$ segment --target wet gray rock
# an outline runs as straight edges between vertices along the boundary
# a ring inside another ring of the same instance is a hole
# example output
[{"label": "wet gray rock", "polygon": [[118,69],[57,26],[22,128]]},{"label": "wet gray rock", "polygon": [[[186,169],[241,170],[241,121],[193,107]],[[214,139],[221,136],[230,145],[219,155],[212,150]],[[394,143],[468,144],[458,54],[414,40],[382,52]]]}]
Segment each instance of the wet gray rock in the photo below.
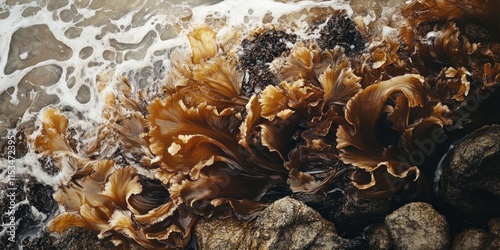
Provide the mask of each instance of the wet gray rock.
[{"label": "wet gray rock", "polygon": [[435,211],[431,205],[423,202],[414,202],[401,207],[385,218],[385,224],[387,227],[395,249],[425,249],[429,250],[434,249],[448,249],[450,244],[449,226],[444,216]]},{"label": "wet gray rock", "polygon": [[50,30],[48,26],[41,24],[23,28],[20,28],[13,33],[11,39],[7,62],[4,71],[5,74],[10,74],[16,71],[36,64],[43,61],[52,59],[61,61],[68,60],[72,55],[72,50],[64,43],[56,39],[54,35]]},{"label": "wet gray rock", "polygon": [[494,216],[498,216],[500,212],[498,208],[500,204],[500,166],[498,163],[500,160],[500,125],[493,125],[491,126],[485,126],[473,132],[452,148],[443,159],[440,165],[442,171],[437,181],[437,195],[448,204],[462,213],[469,217],[481,219],[484,221]]},{"label": "wet gray rock", "polygon": [[495,236],[500,238],[500,217],[496,218],[494,218],[488,221],[489,232],[490,231]]},{"label": "wet gray rock", "polygon": [[391,240],[389,231],[386,225],[382,223],[378,224],[376,224],[371,226],[366,229],[365,234],[366,239],[367,239],[370,246],[370,249],[379,250],[386,249],[388,250],[393,248],[392,240]]},{"label": "wet gray rock", "polygon": [[451,249],[454,250],[460,250],[464,249],[473,250],[478,249],[476,250],[485,249],[500,249],[500,238],[488,231],[483,229],[476,228],[472,228],[459,233],[453,242]]},{"label": "wet gray rock", "polygon": [[336,249],[357,248],[362,247],[363,242],[344,239],[337,234],[334,225],[330,222],[322,218],[320,214],[300,201],[287,197],[273,203],[259,214],[255,219],[248,221],[240,221],[234,218],[222,219],[201,219],[194,229],[197,242],[197,246],[199,250],[208,249]]}]

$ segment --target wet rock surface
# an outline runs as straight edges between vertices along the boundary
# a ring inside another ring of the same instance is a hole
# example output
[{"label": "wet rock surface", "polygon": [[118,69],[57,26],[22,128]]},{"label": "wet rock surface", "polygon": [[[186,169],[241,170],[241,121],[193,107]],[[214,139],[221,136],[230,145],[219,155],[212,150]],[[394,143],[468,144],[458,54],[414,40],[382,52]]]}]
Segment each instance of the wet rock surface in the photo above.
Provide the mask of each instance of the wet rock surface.
[{"label": "wet rock surface", "polygon": [[455,250],[468,249],[500,249],[500,238],[497,236],[486,230],[477,228],[472,228],[467,230],[466,230],[457,235],[457,236],[453,242],[451,249]]},{"label": "wet rock surface", "polygon": [[365,232],[365,236],[370,246],[370,249],[393,249],[393,246],[389,231],[386,225],[382,223],[378,224],[375,224],[367,228]]},{"label": "wet rock surface", "polygon": [[444,216],[435,211],[431,205],[423,202],[414,202],[401,207],[385,218],[385,224],[387,227],[395,249],[448,249],[450,244],[450,238],[448,222]]},{"label": "wet rock surface", "polygon": [[500,197],[500,168],[498,164],[500,160],[500,125],[492,125],[483,127],[477,130],[465,138],[454,146],[443,159],[441,165],[442,172],[437,184],[437,193],[439,197],[452,207],[468,217],[478,221],[485,221],[489,218],[499,215]]},{"label": "wet rock surface", "polygon": [[490,232],[497,237],[500,237],[500,217],[496,218],[494,218],[488,221],[488,225],[489,229]]},{"label": "wet rock surface", "polygon": [[10,74],[17,70],[23,69],[31,65],[35,65],[40,62],[52,59],[61,61],[69,59],[72,55],[72,51],[70,47],[55,38],[54,34],[52,33],[47,25],[35,25],[28,27],[19,29],[13,33],[11,40],[7,62],[4,71],[5,74]]},{"label": "wet rock surface", "polygon": [[273,203],[259,214],[255,219],[245,222],[233,218],[225,219],[201,219],[195,227],[195,232],[198,249],[351,249],[357,249],[366,247],[366,242],[359,240],[350,240],[342,238],[336,233],[335,226],[330,222],[326,220],[317,212],[303,203],[288,197],[286,197]]},{"label": "wet rock surface", "polygon": [[391,203],[389,199],[371,200],[361,200],[356,198],[343,195],[336,195],[326,196],[317,194],[296,193],[292,195],[293,198],[303,202],[317,211],[325,218],[333,222],[336,226],[338,233],[342,235],[354,236],[371,224],[383,221],[384,217],[391,212]]}]

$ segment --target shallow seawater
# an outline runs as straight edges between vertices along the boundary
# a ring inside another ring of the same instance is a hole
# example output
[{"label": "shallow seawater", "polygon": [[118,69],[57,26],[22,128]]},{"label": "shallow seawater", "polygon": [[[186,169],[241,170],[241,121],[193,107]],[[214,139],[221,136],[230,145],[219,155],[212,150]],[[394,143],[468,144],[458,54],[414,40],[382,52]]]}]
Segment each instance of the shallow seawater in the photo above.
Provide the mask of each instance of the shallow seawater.
[{"label": "shallow seawater", "polygon": [[[94,133],[95,124],[103,123],[102,111],[105,104],[104,96],[98,92],[98,76],[105,73],[111,80],[107,90],[113,91],[113,83],[125,76],[136,91],[147,90],[150,100],[160,92],[171,64],[169,55],[172,50],[184,49],[188,46],[186,35],[193,27],[205,23],[222,33],[237,29],[244,38],[257,28],[273,26],[296,34],[303,39],[314,39],[318,31],[310,30],[309,16],[314,8],[323,10],[327,13],[333,10],[343,10],[353,18],[359,18],[367,25],[377,23],[375,29],[380,36],[389,36],[395,32],[401,20],[398,10],[405,2],[393,0],[384,2],[363,0],[341,1],[283,1],[261,0],[257,1],[239,0],[191,0],[187,1],[173,0],[166,1],[148,0],[141,1],[127,0],[102,1],[98,0],[44,0],[40,1],[20,0],[5,0],[0,2],[0,84],[0,134],[1,138],[0,183],[8,186],[10,175],[4,166],[14,166],[15,176],[34,179],[38,182],[54,188],[69,175],[64,171],[57,171],[47,162],[40,159],[21,131],[29,135],[37,129],[39,116],[48,106],[68,111],[72,127],[81,129],[74,134]],[[7,145],[15,147],[15,160],[9,161]],[[28,198],[20,197],[16,204],[17,208],[26,203]],[[21,239],[34,232],[27,230],[16,236]],[[37,223],[47,221],[47,214],[41,213]],[[4,236],[7,230],[3,227],[0,236]]]}]

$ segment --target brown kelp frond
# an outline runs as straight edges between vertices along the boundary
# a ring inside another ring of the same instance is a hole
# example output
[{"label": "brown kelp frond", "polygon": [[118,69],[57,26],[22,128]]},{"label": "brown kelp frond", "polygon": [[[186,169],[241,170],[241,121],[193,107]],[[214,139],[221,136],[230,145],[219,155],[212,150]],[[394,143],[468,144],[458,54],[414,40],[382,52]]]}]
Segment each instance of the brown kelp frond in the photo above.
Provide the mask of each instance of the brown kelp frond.
[{"label": "brown kelp frond", "polygon": [[[179,215],[183,212],[178,210],[178,206],[165,200],[158,202],[154,196],[147,195],[148,192],[154,191],[154,189],[145,190],[139,179],[141,178],[137,173],[136,169],[128,166],[115,169],[111,167],[113,162],[106,161],[93,164],[93,174],[73,179],[69,184],[61,186],[55,195],[56,200],[65,207],[66,211],[55,218],[49,225],[49,229],[60,233],[71,226],[86,227],[103,237],[109,237],[116,244],[130,245],[130,240],[146,248],[172,248],[186,244],[189,238],[190,227],[181,225],[189,225],[195,220],[194,216]],[[159,239],[157,235],[165,232],[176,232],[172,234],[168,233]],[[151,187],[144,178],[145,187]],[[176,233],[180,233],[184,236],[179,238]],[[163,187],[163,193],[168,192]]]},{"label": "brown kelp frond", "polygon": [[465,1],[453,0],[421,0],[417,1],[414,1],[404,8],[402,13],[403,15],[411,26],[416,27],[423,23],[443,21],[453,21],[457,22],[466,21],[471,22],[471,21],[480,23],[485,26],[494,31],[498,40],[500,33],[500,22],[498,19],[497,14],[500,9],[500,4],[498,1],[470,0]]},{"label": "brown kelp frond", "polygon": [[[370,46],[370,52],[363,55],[363,63],[358,62],[353,72],[360,76],[363,76],[360,83],[364,88],[370,85],[374,82],[388,80],[393,77],[411,73],[417,73],[413,66],[411,61],[407,54],[401,53],[403,47],[400,41],[394,38],[388,37],[378,43]],[[411,40],[413,42],[413,36]]]},{"label": "brown kelp frond", "polygon": [[396,77],[390,80],[374,84],[360,92],[348,102],[346,112],[346,119],[349,124],[340,126],[337,132],[337,148],[342,150],[341,157],[344,162],[366,169],[374,168],[379,162],[374,164],[356,163],[355,156],[351,156],[348,152],[350,148],[371,154],[383,154],[383,148],[376,138],[375,128],[375,124],[383,111],[384,105],[390,95],[396,92],[400,92],[406,96],[409,107],[423,106],[426,94],[423,85],[424,81],[422,77],[418,75],[403,75],[405,76]]},{"label": "brown kelp frond", "polygon": [[[356,21],[366,37],[361,36],[352,20],[333,10],[310,12],[323,22],[321,30],[311,28],[311,32],[319,32],[320,39],[296,42],[299,36],[272,28],[259,30],[241,42],[241,32],[224,28],[219,34],[207,25],[197,27],[187,34],[188,52],[179,47],[172,51],[170,57],[172,63],[161,94],[137,88],[126,80],[114,82],[110,72],[97,77],[98,91],[105,104],[102,114],[107,123],[96,125],[95,131],[76,134],[69,120],[59,111],[49,108],[40,120],[40,129],[33,137],[36,151],[55,160],[59,166],[69,166],[68,175],[54,196],[65,210],[50,223],[49,229],[60,232],[71,226],[88,227],[101,237],[109,237],[115,244],[130,248],[133,243],[148,249],[183,248],[188,244],[193,226],[199,217],[236,216],[240,219],[250,219],[267,206],[276,189],[281,194],[293,192],[316,193],[328,196],[337,191],[347,199],[386,199],[406,191],[412,192],[425,182],[425,156],[414,158],[422,139],[440,137],[444,131],[458,127],[460,122],[452,119],[459,110],[467,105],[468,97],[491,89],[500,82],[500,46],[493,38],[499,29],[498,21],[491,18],[492,11],[479,5],[480,0],[465,0],[463,6],[458,6],[457,0],[420,0],[408,4],[403,12],[408,19],[406,25],[399,29],[399,37],[386,33],[377,38],[361,18]],[[484,26],[477,35],[470,27]],[[500,4],[487,1],[484,5],[493,8]],[[337,14],[328,19],[324,16],[332,11]],[[373,42],[366,48],[365,39]]]},{"label": "brown kelp frond", "polygon": [[72,152],[72,150],[67,139],[67,133],[68,119],[62,113],[57,110],[53,108],[47,108],[43,114],[41,121],[42,124],[40,134],[35,139],[34,144],[37,151],[43,152],[48,155],[50,154],[55,155],[62,152]]},{"label": "brown kelp frond", "polygon": [[471,74],[464,68],[460,68],[456,69],[452,67],[445,67],[439,74],[435,83],[436,92],[439,96],[441,100],[448,99],[452,99],[459,102],[464,101],[468,94],[470,89],[470,83],[467,79],[467,76]]},{"label": "brown kelp frond", "polygon": [[45,156],[50,156],[54,160],[60,171],[66,173],[63,177],[63,181],[67,181],[73,174],[77,173],[88,174],[90,171],[88,166],[93,164],[93,161],[84,153],[85,151],[76,147],[75,143],[71,137],[68,127],[68,118],[61,112],[53,108],[49,108],[44,111],[41,120],[41,125],[38,133],[35,133],[32,140],[34,145],[35,151]]},{"label": "brown kelp frond", "polygon": [[[162,157],[162,161],[170,172],[174,172],[189,173],[192,167],[202,160],[207,160],[216,152],[220,152],[219,145],[228,145],[229,148],[237,145],[234,140],[240,120],[235,116],[236,112],[232,109],[226,109],[219,113],[216,108],[203,103],[198,108],[188,108],[176,95],[169,98],[164,102],[158,99],[154,100],[149,108],[150,112],[148,116],[150,131],[151,150],[158,156]],[[196,150],[196,155],[189,155],[195,152],[194,148],[198,142],[202,143],[207,151],[201,150]],[[186,154],[190,156],[188,160],[184,157]]]},{"label": "brown kelp frond", "polygon": [[385,68],[391,65],[397,68],[402,68],[405,66],[406,62],[402,59],[398,53],[400,46],[399,42],[388,38],[383,44],[372,49],[373,69]]},{"label": "brown kelp frond", "polygon": [[242,80],[242,76],[236,69],[236,61],[225,57],[217,57],[198,65],[193,71],[193,80],[203,83],[214,92],[230,100],[238,98],[240,95],[240,89]]},{"label": "brown kelp frond", "polygon": [[[360,92],[348,102],[345,116],[348,124],[340,125],[337,131],[337,147],[340,151],[340,159],[345,163],[351,164],[370,173],[383,166],[387,168],[388,173],[395,177],[404,178],[412,171],[418,175],[418,169],[414,166],[405,162],[406,152],[410,152],[412,147],[411,143],[413,136],[409,139],[408,134],[417,130],[421,132],[433,124],[441,127],[450,123],[443,115],[450,111],[447,107],[440,104],[433,104],[426,101],[427,93],[424,88],[424,80],[422,76],[416,75],[403,75],[370,86]],[[380,119],[387,119],[392,126],[388,128],[397,132],[400,138],[394,138],[394,141],[382,142],[377,135],[376,127]],[[373,181],[377,178],[372,177],[369,182],[362,184],[355,184],[360,188],[367,189],[377,184]],[[394,104],[385,104],[394,97]],[[407,147],[397,149],[402,145]],[[421,112],[422,109],[429,112]],[[398,152],[392,152],[396,148]],[[385,145],[389,142],[391,146]]]},{"label": "brown kelp frond", "polygon": [[446,22],[444,25],[440,24],[435,25],[434,30],[428,32],[425,37],[422,37],[422,42],[417,44],[417,52],[424,62],[444,65],[448,65],[456,67],[461,67],[468,66],[468,61],[469,55],[475,51],[477,46],[473,44],[469,43],[468,39],[460,34],[460,31],[454,22]]},{"label": "brown kelp frond", "polygon": [[261,116],[269,120],[273,120],[277,117],[285,120],[298,110],[308,111],[308,107],[315,107],[320,101],[318,89],[308,84],[302,80],[298,80],[292,83],[283,82],[278,86],[267,86],[262,92],[258,101],[261,103],[262,109]]},{"label": "brown kelp frond", "polygon": [[188,39],[191,46],[192,52],[192,60],[194,64],[198,64],[207,59],[211,58],[215,56],[218,50],[216,39],[216,32],[211,29],[208,25],[204,25],[196,27],[193,31],[188,34]]},{"label": "brown kelp frond", "polygon": [[[252,96],[246,107],[246,116],[240,126],[240,131],[238,143],[244,147],[255,163],[261,166],[262,168],[281,169],[282,163],[286,158],[291,146],[291,136],[295,130],[295,122],[300,118],[297,114],[293,115],[294,111],[290,110],[291,114],[287,115],[287,119],[280,118],[270,121],[262,116],[263,103],[259,101],[258,96]],[[275,117],[285,116],[285,112]],[[280,157],[275,157],[277,152]]]},{"label": "brown kelp frond", "polygon": [[51,221],[48,227],[50,231],[61,233],[65,231],[67,229],[71,227],[83,227],[90,228],[91,224],[90,226],[77,212],[67,212],[59,215]]},{"label": "brown kelp frond", "polygon": [[495,63],[494,67],[493,65],[492,67],[491,64],[485,64],[484,67],[484,74],[483,76],[484,86],[492,86],[497,84],[500,83],[500,63]]},{"label": "brown kelp frond", "polygon": [[[185,204],[193,208],[195,212],[205,216],[209,216],[217,211],[216,207],[219,203],[218,201],[229,199],[234,199],[233,203],[236,202],[244,202],[245,199],[253,200],[252,204],[263,195],[265,191],[274,186],[280,181],[278,176],[250,176],[238,173],[226,166],[224,162],[217,162],[202,170],[197,179],[190,179],[179,176],[171,180],[171,186],[169,190],[172,198],[174,201]],[[265,207],[252,205],[247,209],[241,208],[237,211],[232,211],[239,216],[245,217],[251,215],[255,208],[261,208]]]},{"label": "brown kelp frond", "polygon": [[[217,33],[206,25],[195,28],[188,36],[191,47],[191,58],[188,58],[179,51],[174,51],[171,55],[173,66],[168,75],[164,90],[169,95],[176,93],[183,93],[183,99],[185,104],[190,107],[194,107],[201,102],[205,102],[210,105],[222,108],[231,107],[236,105],[242,107],[247,103],[247,98],[241,95],[241,87],[243,79],[243,74],[236,69],[237,62],[234,57],[234,53],[230,48],[220,49],[216,40]],[[231,41],[237,40],[237,32],[231,36],[224,37],[222,43],[227,45],[232,43]]]},{"label": "brown kelp frond", "polygon": [[[286,173],[282,167],[282,159],[271,157],[272,153],[267,149],[260,153],[252,151],[257,147],[265,148],[266,139],[269,132],[264,132],[266,126],[256,130],[249,122],[249,127],[241,125],[241,114],[230,107],[219,112],[215,107],[202,103],[195,107],[187,108],[176,93],[164,101],[157,99],[151,104],[148,119],[150,126],[151,150],[161,158],[162,170],[158,176],[169,187],[169,191],[173,201],[179,204],[183,203],[194,208],[196,212],[204,214],[213,212],[214,207],[210,203],[215,199],[224,199],[228,198],[241,199],[245,198],[258,199],[267,189],[284,181]],[[244,133],[252,133],[242,138],[240,128],[245,128]],[[256,138],[259,142],[249,141]],[[262,131],[262,135],[253,133]],[[240,185],[247,182],[249,185]]]},{"label": "brown kelp frond", "polygon": [[309,44],[297,43],[295,47],[292,50],[290,55],[287,59],[286,63],[281,70],[281,74],[284,80],[289,81],[294,81],[299,79],[303,79],[319,86],[317,77],[325,70],[328,65],[328,62],[326,54],[323,54],[316,45],[311,43]]},{"label": "brown kelp frond", "polygon": [[102,112],[104,117],[110,122],[97,126],[97,134],[86,149],[87,154],[91,154],[99,157],[112,154],[119,150],[129,153],[123,156],[130,162],[142,163],[148,166],[154,165],[154,157],[152,153],[149,149],[149,139],[147,135],[148,130],[145,118],[147,110],[147,101],[151,98],[147,92],[147,89],[139,90],[129,83],[127,79],[122,79],[115,81],[105,75],[99,78],[98,84],[109,88],[101,93],[106,100],[106,104]]},{"label": "brown kelp frond", "polygon": [[348,59],[343,56],[335,64],[328,67],[319,78],[319,82],[320,82],[324,92],[323,97],[323,105],[331,103],[335,104],[344,105],[356,94],[361,90],[360,80],[362,79],[354,74],[349,62]]},{"label": "brown kelp frond", "polygon": [[142,193],[142,187],[138,181],[139,177],[135,168],[129,167],[123,167],[113,172],[109,177],[105,186],[104,190],[101,194],[108,197],[118,206],[123,209],[134,209],[128,205],[128,200],[132,195]]}]

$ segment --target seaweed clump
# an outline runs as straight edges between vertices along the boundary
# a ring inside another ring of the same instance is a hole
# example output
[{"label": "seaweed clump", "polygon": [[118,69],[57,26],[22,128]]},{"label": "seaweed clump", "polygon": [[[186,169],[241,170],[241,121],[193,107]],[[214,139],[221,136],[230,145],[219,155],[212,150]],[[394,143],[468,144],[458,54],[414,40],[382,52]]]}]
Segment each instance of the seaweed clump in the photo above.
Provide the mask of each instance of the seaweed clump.
[{"label": "seaweed clump", "polygon": [[320,32],[320,37],[317,42],[321,49],[332,49],[336,46],[342,47],[349,56],[352,53],[357,53],[362,51],[365,47],[365,41],[352,19],[344,14],[331,16],[330,18]]},{"label": "seaweed clump", "polygon": [[272,29],[266,30],[262,29],[255,32],[251,35],[243,40],[241,44],[242,49],[240,59],[241,68],[245,73],[246,75],[242,85],[242,93],[246,96],[251,96],[253,93],[262,91],[267,85],[275,85],[279,82],[275,75],[269,70],[269,64],[275,59],[290,51],[289,45],[295,43],[297,39],[296,34],[289,34],[283,31]]},{"label": "seaweed clump", "polygon": [[[468,95],[480,93],[497,84],[500,79],[500,61],[497,55],[498,43],[471,44],[461,33],[454,22],[461,19],[460,15],[436,20],[433,14],[430,24],[412,13],[406,25],[400,29],[400,41],[386,39],[354,59],[348,56],[346,45],[354,44],[354,50],[362,49],[361,38],[350,21],[343,16],[332,17],[328,26],[337,32],[335,21],[349,30],[342,29],[340,42],[320,41],[295,41],[296,36],[273,30],[258,32],[242,42],[243,54],[239,54],[234,42],[238,35],[222,36],[207,26],[196,27],[188,35],[190,53],[172,52],[172,65],[163,90],[166,96],[154,97],[145,104],[146,92],[135,92],[127,80],[116,84],[117,91],[109,91],[110,80],[102,76],[98,90],[108,103],[103,113],[109,123],[99,126],[97,136],[82,135],[86,141],[94,141],[85,147],[72,143],[69,119],[64,113],[53,108],[46,108],[33,142],[38,152],[52,159],[70,175],[61,185],[55,196],[65,210],[52,221],[49,227],[52,231],[61,232],[72,226],[87,227],[102,237],[108,237],[117,245],[129,246],[134,243],[149,249],[185,247],[189,241],[192,228],[200,216],[235,216],[241,219],[250,219],[269,204],[261,199],[272,189],[287,189],[295,193],[313,193],[325,196],[340,188],[344,197],[354,201],[390,199],[401,192],[411,197],[421,197],[426,184],[422,171],[431,168],[414,153],[419,152],[419,140],[435,137],[460,126],[465,121],[452,118],[467,104]],[[406,7],[403,14],[418,8],[424,17],[431,1],[418,1]],[[267,65],[278,58],[284,62],[271,76]],[[128,153],[121,155],[127,160],[109,159],[118,150]],[[449,0],[447,9],[460,8]],[[287,42],[295,43],[289,52]]]}]

